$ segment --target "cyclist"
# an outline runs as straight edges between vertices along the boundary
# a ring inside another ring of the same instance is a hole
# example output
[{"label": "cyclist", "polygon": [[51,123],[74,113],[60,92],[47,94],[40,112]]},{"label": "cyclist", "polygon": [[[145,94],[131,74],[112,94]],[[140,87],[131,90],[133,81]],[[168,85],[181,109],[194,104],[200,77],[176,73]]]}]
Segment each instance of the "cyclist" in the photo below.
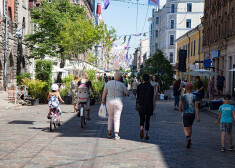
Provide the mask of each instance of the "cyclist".
[{"label": "cyclist", "polygon": [[61,116],[61,112],[60,105],[59,101],[64,102],[62,99],[58,90],[59,88],[57,84],[52,84],[51,88],[51,92],[49,92],[48,96],[47,100],[48,98],[49,112],[47,118],[50,119],[50,116],[51,110],[56,109],[56,110],[58,113],[58,126],[62,125],[61,124],[60,122]]},{"label": "cyclist", "polygon": [[[88,76],[87,73],[83,73],[83,75],[81,79],[81,80],[78,81],[77,87],[76,91],[78,91],[78,87],[83,84],[83,85],[87,87],[89,91],[91,89],[94,94],[94,89],[93,89],[91,81],[90,81]],[[90,120],[90,98],[88,98],[88,101],[86,103],[85,109],[87,112],[87,120]],[[77,106],[76,106],[79,111],[79,103],[77,100]],[[78,112],[78,117],[80,116],[80,112]],[[90,93],[89,94],[90,96]]]}]

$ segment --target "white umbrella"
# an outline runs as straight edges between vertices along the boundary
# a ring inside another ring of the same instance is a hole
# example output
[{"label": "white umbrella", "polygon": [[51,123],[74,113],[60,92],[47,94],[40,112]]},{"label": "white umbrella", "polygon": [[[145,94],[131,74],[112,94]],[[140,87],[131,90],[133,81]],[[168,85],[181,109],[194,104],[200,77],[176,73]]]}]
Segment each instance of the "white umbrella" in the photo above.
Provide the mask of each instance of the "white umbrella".
[{"label": "white umbrella", "polygon": [[55,73],[59,72],[66,73],[67,71],[63,69],[53,65],[53,69],[52,72]]},{"label": "white umbrella", "polygon": [[201,69],[200,69],[186,73],[187,74],[194,76],[202,76],[209,77],[219,75],[217,73],[209,71],[210,70]]},{"label": "white umbrella", "polygon": [[232,69],[228,71],[235,71],[235,68]]}]

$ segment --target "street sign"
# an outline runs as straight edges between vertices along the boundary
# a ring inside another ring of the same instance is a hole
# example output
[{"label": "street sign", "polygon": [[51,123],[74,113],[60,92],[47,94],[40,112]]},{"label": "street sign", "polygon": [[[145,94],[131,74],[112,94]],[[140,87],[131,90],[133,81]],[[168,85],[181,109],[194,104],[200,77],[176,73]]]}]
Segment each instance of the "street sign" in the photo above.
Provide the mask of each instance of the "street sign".
[{"label": "street sign", "polygon": [[203,64],[205,68],[206,67],[211,67],[211,59],[205,59],[203,63],[205,64]]}]

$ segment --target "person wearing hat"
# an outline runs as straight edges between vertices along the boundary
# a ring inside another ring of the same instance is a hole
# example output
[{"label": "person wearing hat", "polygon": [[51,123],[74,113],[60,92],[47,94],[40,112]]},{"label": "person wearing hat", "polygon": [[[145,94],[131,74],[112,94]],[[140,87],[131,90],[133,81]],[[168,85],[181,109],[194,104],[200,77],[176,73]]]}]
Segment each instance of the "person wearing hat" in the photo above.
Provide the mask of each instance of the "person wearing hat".
[{"label": "person wearing hat", "polygon": [[195,119],[195,115],[196,113],[197,121],[198,122],[200,122],[199,113],[198,107],[197,98],[194,94],[192,94],[193,85],[191,83],[187,83],[185,86],[186,93],[181,96],[181,99],[179,107],[180,111],[183,112],[183,119],[184,131],[186,138],[187,144],[186,142],[186,147],[189,148],[191,147],[191,143],[192,127],[193,123]]},{"label": "person wearing hat", "polygon": [[233,106],[229,104],[230,102],[231,96],[230,94],[226,94],[224,98],[224,104],[220,106],[218,111],[220,112],[218,119],[213,123],[218,124],[220,121],[221,137],[221,143],[222,147],[221,152],[224,152],[226,150],[225,145],[225,137],[226,133],[228,133],[229,145],[229,151],[232,151],[234,147],[233,148],[232,137],[232,117],[234,117],[235,119],[235,110],[234,106]]}]

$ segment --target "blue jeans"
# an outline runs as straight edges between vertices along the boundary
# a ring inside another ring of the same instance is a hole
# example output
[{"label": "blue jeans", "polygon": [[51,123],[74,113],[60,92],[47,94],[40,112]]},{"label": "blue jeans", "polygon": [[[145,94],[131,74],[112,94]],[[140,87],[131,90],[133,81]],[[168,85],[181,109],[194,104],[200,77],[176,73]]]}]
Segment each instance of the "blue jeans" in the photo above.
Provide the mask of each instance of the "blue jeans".
[{"label": "blue jeans", "polygon": [[174,106],[177,107],[175,106],[179,107],[179,96],[173,96],[175,97],[175,101]]}]

